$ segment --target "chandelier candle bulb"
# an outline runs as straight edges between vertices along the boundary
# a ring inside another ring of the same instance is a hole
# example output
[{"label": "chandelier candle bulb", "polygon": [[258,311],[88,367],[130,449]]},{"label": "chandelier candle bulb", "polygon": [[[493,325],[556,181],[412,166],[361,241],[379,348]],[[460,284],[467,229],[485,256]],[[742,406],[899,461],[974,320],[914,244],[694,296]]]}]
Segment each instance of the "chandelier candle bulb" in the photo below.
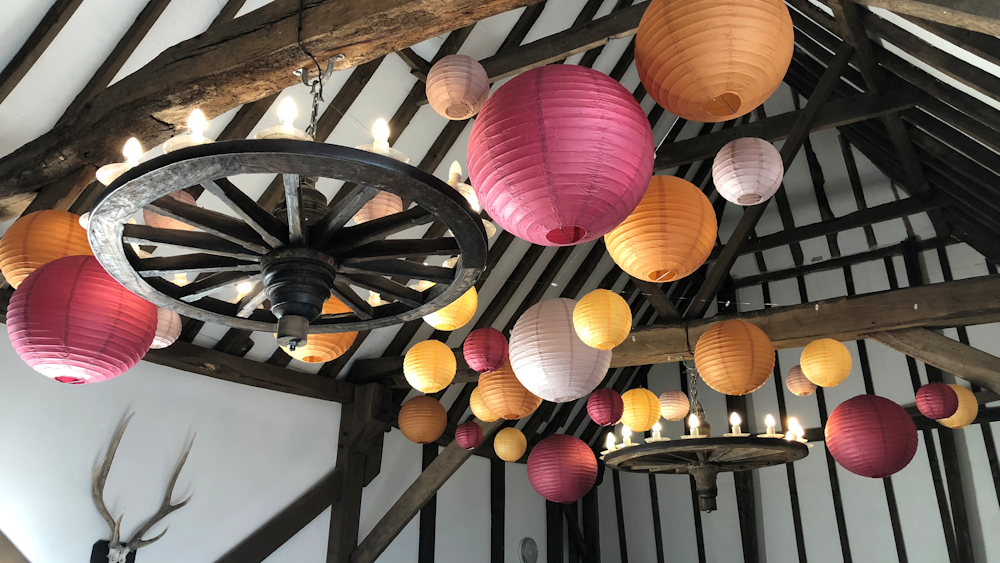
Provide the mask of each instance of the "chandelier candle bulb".
[{"label": "chandelier candle bulb", "polygon": [[725,437],[748,437],[751,435],[748,433],[741,433],[741,424],[742,420],[738,413],[734,412],[730,415],[731,433],[724,434]]},{"label": "chandelier candle bulb", "polygon": [[208,126],[207,118],[200,109],[194,109],[190,115],[187,122],[189,133],[185,135],[180,135],[167,140],[164,146],[164,152],[169,153],[183,148],[205,144],[213,143],[214,141],[205,137],[204,133]]},{"label": "chandelier candle bulb", "polygon": [[310,141],[314,140],[312,136],[305,132],[294,127],[294,121],[298,112],[294,100],[287,96],[281,103],[278,108],[279,125],[261,130],[255,135],[255,139],[261,140],[272,139],[280,139]]},{"label": "chandelier candle bulb", "polygon": [[127,161],[123,163],[114,163],[103,166],[97,170],[96,177],[103,185],[108,186],[124,173],[138,165],[143,152],[140,142],[135,137],[131,137],[125,144],[123,148],[123,155]]},{"label": "chandelier candle bulb", "polygon": [[695,414],[691,414],[688,419],[688,424],[690,428],[690,434],[682,436],[682,439],[691,439],[702,438],[699,428],[700,422],[698,418]]},{"label": "chandelier candle bulb", "polygon": [[661,433],[662,431],[662,425],[658,422],[653,425],[651,430],[652,436],[645,439],[645,443],[651,443],[663,441],[669,441],[669,438],[663,437]]},{"label": "chandelier candle bulb", "polygon": [[609,453],[616,451],[617,448],[615,436],[613,432],[609,432],[607,436],[606,443],[606,449],[599,454],[602,460]]},{"label": "chandelier candle bulb", "polygon": [[765,418],[765,425],[767,429],[765,434],[760,434],[756,437],[765,438],[781,438],[782,434],[776,432],[775,429],[776,422],[772,414],[767,414]]},{"label": "chandelier candle bulb", "polygon": [[631,429],[627,426],[623,425],[622,429],[622,433],[623,439],[622,447],[626,447],[634,445],[631,440]]}]

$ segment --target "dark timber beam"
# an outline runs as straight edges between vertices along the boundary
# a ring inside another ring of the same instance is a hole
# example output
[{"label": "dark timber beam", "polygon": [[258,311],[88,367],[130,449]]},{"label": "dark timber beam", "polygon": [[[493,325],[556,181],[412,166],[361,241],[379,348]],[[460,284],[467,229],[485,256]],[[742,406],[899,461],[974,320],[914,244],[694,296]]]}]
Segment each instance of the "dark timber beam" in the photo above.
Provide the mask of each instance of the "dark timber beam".
[{"label": "dark timber beam", "polygon": [[35,29],[4,69],[0,73],[0,102],[5,100],[41,56],[72,16],[83,0],[56,0]]},{"label": "dark timber beam", "polygon": [[1000,393],[1000,358],[987,353],[927,329],[918,327],[870,334],[870,338],[918,360],[992,391]]},{"label": "dark timber beam", "polygon": [[860,4],[918,17],[924,19],[995,36],[1000,36],[1000,13],[995,2],[991,0],[855,0]]},{"label": "dark timber beam", "polygon": [[7,563],[31,563],[4,534],[0,533],[0,561]]}]

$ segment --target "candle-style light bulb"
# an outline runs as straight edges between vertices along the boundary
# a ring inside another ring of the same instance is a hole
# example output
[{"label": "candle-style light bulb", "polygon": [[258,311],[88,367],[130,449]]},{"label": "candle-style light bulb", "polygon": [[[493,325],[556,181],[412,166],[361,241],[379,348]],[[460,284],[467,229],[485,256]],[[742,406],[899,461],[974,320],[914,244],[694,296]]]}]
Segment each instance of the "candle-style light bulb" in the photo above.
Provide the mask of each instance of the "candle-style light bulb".
[{"label": "candle-style light bulb", "polygon": [[628,426],[624,425],[622,427],[621,433],[623,437],[623,445],[631,445],[631,439],[630,439],[632,432]]},{"label": "candle-style light bulb", "polygon": [[733,412],[730,417],[730,422],[732,426],[736,427],[740,426],[742,421],[741,418],[738,413],[734,412]]},{"label": "candle-style light bulb", "polygon": [[770,414],[766,414],[764,421],[766,428],[766,434],[759,434],[758,437],[774,438],[782,436],[775,432],[775,426],[776,422],[774,417]]},{"label": "candle-style light bulb", "polygon": [[787,420],[786,426],[788,430],[794,430],[801,427],[799,423],[795,417],[789,417]]},{"label": "candle-style light bulb", "polygon": [[187,125],[190,132],[190,135],[200,142],[203,140],[205,131],[207,130],[208,124],[206,117],[200,109],[194,109],[187,120]]},{"label": "candle-style light bulb", "polygon": [[765,423],[766,427],[768,427],[770,434],[770,429],[773,429],[776,423],[775,419],[774,418],[771,414],[767,414],[765,418]]},{"label": "candle-style light bulb", "polygon": [[375,123],[372,129],[374,140],[373,145],[376,151],[380,153],[387,153],[390,147],[388,141],[391,132],[390,131],[388,124],[383,118],[379,118]]},{"label": "candle-style light bulb", "polygon": [[238,299],[242,299],[244,297],[249,294],[253,287],[253,284],[250,282],[243,282],[237,285]]},{"label": "candle-style light bulb", "polygon": [[281,103],[278,108],[279,125],[288,128],[292,128],[294,120],[297,116],[297,108],[294,100],[290,97],[286,97]]},{"label": "candle-style light bulb", "polygon": [[613,432],[609,432],[606,441],[606,449],[609,451],[614,451],[616,446],[616,440]]},{"label": "candle-style light bulb", "polygon": [[655,422],[651,429],[652,431],[652,439],[661,439],[661,434],[662,426],[659,422]]},{"label": "candle-style light bulb", "polygon": [[699,428],[700,424],[700,422],[696,415],[692,414],[691,414],[688,419],[688,424],[690,428],[695,429]]},{"label": "candle-style light bulb", "polygon": [[126,159],[126,164],[133,167],[137,165],[143,153],[143,150],[140,143],[137,138],[133,137],[128,139],[123,148],[123,154]]},{"label": "candle-style light bulb", "polygon": [[460,162],[456,160],[451,165],[449,171],[449,180],[448,182],[451,187],[456,188],[461,181],[463,172]]},{"label": "candle-style light bulb", "polygon": [[172,281],[176,285],[181,287],[187,285],[189,281],[186,273],[179,273],[174,276]]}]

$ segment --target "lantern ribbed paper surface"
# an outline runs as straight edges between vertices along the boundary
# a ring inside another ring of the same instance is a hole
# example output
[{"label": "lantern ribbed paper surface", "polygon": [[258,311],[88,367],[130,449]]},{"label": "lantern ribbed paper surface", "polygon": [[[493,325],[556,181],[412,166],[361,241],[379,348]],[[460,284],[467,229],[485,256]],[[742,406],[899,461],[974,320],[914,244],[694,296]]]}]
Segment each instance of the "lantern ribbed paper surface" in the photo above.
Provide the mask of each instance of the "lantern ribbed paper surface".
[{"label": "lantern ribbed paper surface", "polygon": [[7,329],[14,348],[24,361],[38,372],[64,383],[93,383],[116,377],[134,366],[150,348],[157,329],[156,306],[140,298],[115,281],[92,256],[72,256],[53,261],[38,268],[11,297],[7,313]]},{"label": "lantern ribbed paper surface", "polygon": [[765,140],[757,138],[739,138],[725,145],[716,156],[713,167],[713,179],[717,190],[723,198],[738,205],[745,206],[760,204],[774,195],[779,188],[783,178],[784,168],[781,156],[776,148]]},{"label": "lantern ribbed paper surface", "polygon": [[523,386],[516,376],[514,371],[511,367],[510,362],[506,362],[499,370],[482,374],[479,380],[480,397],[487,409],[506,420],[517,420],[530,414],[536,410],[543,400],[533,394]]},{"label": "lantern ribbed paper surface", "polygon": [[[337,359],[349,350],[358,336],[358,332],[348,332],[346,333],[316,334],[309,334],[306,345],[300,345],[293,351],[286,347],[281,348],[292,358],[308,363],[325,363]],[[324,303],[322,314],[333,315],[351,313],[351,309],[336,298],[332,297]]]},{"label": "lantern ribbed paper surface", "polygon": [[423,317],[424,321],[437,330],[446,331],[453,331],[463,326],[472,320],[478,306],[478,296],[476,288],[472,287],[456,300],[435,312]]},{"label": "lantern ribbed paper surface", "polygon": [[524,454],[527,448],[527,443],[526,438],[520,430],[512,427],[500,429],[494,437],[494,449],[497,455],[501,460],[512,463],[518,461]]},{"label": "lantern ribbed paper surface", "polygon": [[820,339],[809,343],[804,349],[800,357],[800,365],[804,375],[811,381],[820,387],[835,387],[845,380],[849,376],[852,365],[852,358],[848,349],[841,343],[832,339]]},{"label": "lantern ribbed paper surface", "polygon": [[576,65],[548,65],[522,73],[498,89],[477,116],[469,139],[469,174],[479,200],[494,221],[519,238],[544,246],[562,246],[588,242],[609,232],[629,215],[643,196],[653,169],[653,141],[648,119],[632,95],[615,80],[598,71]]},{"label": "lantern ribbed paper surface", "polygon": [[473,450],[479,446],[483,439],[483,433],[482,429],[477,423],[470,421],[457,426],[455,434],[455,439],[460,448],[467,450]]},{"label": "lantern ribbed paper surface", "polygon": [[[172,218],[161,215],[144,209],[143,214],[144,223],[148,226],[158,228],[191,231],[195,230],[195,227]],[[193,206],[198,206],[194,197],[186,191],[181,190],[168,194],[168,196],[178,202]]]},{"label": "lantern ribbed paper surface", "polygon": [[617,424],[621,420],[624,410],[624,403],[620,394],[612,389],[604,388],[593,392],[588,399],[587,404],[587,411],[591,419],[597,424],[601,426],[608,426]]},{"label": "lantern ribbed paper surface", "polygon": [[676,390],[669,390],[659,395],[660,411],[661,416],[669,421],[680,421],[686,418],[690,409],[690,401],[688,397],[684,392]]},{"label": "lantern ribbed paper surface", "polygon": [[612,352],[588,347],[577,335],[573,321],[573,313],[576,302],[570,299],[558,298],[538,303],[525,311],[512,329],[510,343],[510,362],[517,377],[527,390],[545,400],[559,403],[574,400],[585,396],[595,389],[604,378],[610,365]]},{"label": "lantern ribbed paper surface", "polygon": [[482,400],[479,385],[472,392],[470,396],[470,407],[474,415],[480,420],[484,422],[492,422],[499,419],[500,417],[487,408]]},{"label": "lantern ribbed paper surface", "polygon": [[447,414],[440,402],[431,397],[423,395],[414,397],[401,406],[398,418],[399,427],[404,436],[410,441],[419,444],[428,444],[437,440],[443,433],[447,424]]},{"label": "lantern ribbed paper surface", "polygon": [[405,354],[403,366],[404,375],[408,383],[416,390],[423,393],[435,393],[449,386],[454,379],[457,369],[457,363],[453,352],[445,343],[435,340],[427,340],[416,344]]},{"label": "lantern ribbed paper surface", "polygon": [[949,417],[937,421],[942,425],[949,428],[956,429],[964,428],[973,422],[978,414],[979,406],[975,396],[970,390],[960,385],[954,384],[947,385],[954,390],[958,398],[959,406],[955,413]]},{"label": "lantern ribbed paper surface", "polygon": [[361,208],[353,217],[356,224],[362,224],[369,221],[385,217],[403,211],[403,204],[400,196],[386,191],[381,191]]},{"label": "lantern ribbed paper surface", "polygon": [[441,116],[451,120],[465,120],[477,115],[489,97],[489,78],[483,66],[475,59],[466,55],[455,54],[444,57],[432,66],[427,76],[426,93],[429,104]]},{"label": "lantern ribbed paper surface", "polygon": [[948,385],[940,382],[934,382],[920,387],[916,394],[916,405],[921,414],[933,420],[940,420],[953,416],[959,409],[959,398],[955,390]]},{"label": "lantern ribbed paper surface", "polygon": [[684,278],[698,269],[708,258],[715,244],[717,233],[717,218],[710,201],[696,186],[682,179],[670,176],[654,176],[645,195],[633,213],[604,238],[608,251],[616,263],[628,274],[643,280],[660,283]]},{"label": "lantern ribbed paper surface", "polygon": [[182,321],[178,313],[162,307],[157,307],[157,324],[155,334],[150,349],[160,349],[167,348],[176,341],[180,334],[182,327]]},{"label": "lantern ribbed paper surface", "polygon": [[790,64],[793,51],[793,25],[787,8],[782,0],[755,0],[749,3],[730,0],[652,0],[639,25],[635,41],[635,61],[640,79],[653,99],[671,114],[696,122],[721,122],[745,115],[765,101],[779,86]]},{"label": "lantern ribbed paper surface", "polygon": [[42,265],[67,256],[92,255],[86,232],[80,225],[78,216],[68,212],[53,210],[43,210],[22,217],[13,223],[0,239],[0,270],[10,286],[16,289],[29,274]]},{"label": "lantern ribbed paper surface", "polygon": [[508,341],[498,329],[487,327],[472,331],[466,339],[463,348],[464,357],[470,368],[480,373],[485,373],[499,369],[508,358]]},{"label": "lantern ribbed paper surface", "polygon": [[786,376],[786,386],[790,392],[797,396],[807,396],[811,395],[815,392],[817,385],[808,379],[804,374],[800,365],[796,365],[789,370]]},{"label": "lantern ribbed paper surface", "polygon": [[529,455],[527,462],[527,472],[530,484],[536,492],[548,501],[564,504],[572,503],[580,499],[589,492],[594,485],[598,472],[597,461],[592,450],[581,440],[575,437],[563,434],[553,434],[538,442]]},{"label": "lantern ribbed paper surface", "polygon": [[622,396],[624,411],[620,422],[634,431],[643,432],[650,430],[660,417],[660,405],[658,397],[648,389],[636,388],[625,392]]},{"label": "lantern ribbed paper surface", "polygon": [[773,372],[775,353],[771,341],[761,329],[750,323],[735,319],[714,323],[700,336],[695,349],[695,363],[699,373],[705,383],[718,392],[734,396],[746,395],[756,390],[764,384]]},{"label": "lantern ribbed paper surface", "polygon": [[902,407],[887,399],[872,395],[862,395],[847,400],[837,406],[831,414],[825,427],[826,445],[833,458],[847,470],[858,475],[874,478],[881,478],[889,476],[904,468],[912,459],[917,449],[918,439],[916,427],[912,419]]},{"label": "lantern ribbed paper surface", "polygon": [[578,336],[586,345],[601,350],[610,350],[625,341],[631,331],[632,319],[631,311],[627,302],[617,293],[603,289],[596,289],[583,297],[575,306],[572,317],[574,327]]}]

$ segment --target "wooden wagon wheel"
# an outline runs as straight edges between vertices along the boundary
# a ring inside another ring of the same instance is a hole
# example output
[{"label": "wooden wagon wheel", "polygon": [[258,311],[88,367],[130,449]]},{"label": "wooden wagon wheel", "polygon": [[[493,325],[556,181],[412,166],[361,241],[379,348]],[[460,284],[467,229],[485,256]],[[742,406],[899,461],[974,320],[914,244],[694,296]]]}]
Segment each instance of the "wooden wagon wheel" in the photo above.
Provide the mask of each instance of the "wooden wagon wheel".
[{"label": "wooden wagon wheel", "polygon": [[[224,142],[187,148],[156,158],[133,169],[109,186],[92,209],[88,236],[98,260],[115,279],[145,299],[189,317],[241,329],[278,333],[279,344],[295,346],[310,333],[331,333],[374,329],[420,318],[447,305],[471,289],[486,265],[487,241],[483,224],[464,198],[448,185],[420,169],[377,154],[328,144],[285,140],[253,140]],[[280,220],[255,202],[228,179],[239,174],[279,174],[284,177],[285,199]],[[398,213],[358,225],[347,225],[354,215],[380,191],[390,192],[415,205]],[[303,197],[303,185],[318,177],[348,181],[325,214],[315,215],[316,202]],[[167,195],[198,184],[217,197],[234,212],[231,216],[181,202]],[[128,224],[129,219],[143,208],[195,227],[189,231]],[[406,230],[436,221],[443,223],[454,235],[436,238],[398,238]],[[141,258],[132,250],[132,243],[178,248],[183,254]],[[243,282],[253,282],[253,289],[235,304],[216,297],[217,292]],[[353,311],[349,314],[320,316],[322,305],[333,294]],[[455,268],[424,265],[423,256],[461,256]],[[372,308],[355,288],[377,292],[389,303]],[[178,273],[199,274],[198,280],[183,286],[168,279]],[[436,283],[424,292],[407,286],[409,279]],[[260,307],[268,299],[271,310]]]}]

